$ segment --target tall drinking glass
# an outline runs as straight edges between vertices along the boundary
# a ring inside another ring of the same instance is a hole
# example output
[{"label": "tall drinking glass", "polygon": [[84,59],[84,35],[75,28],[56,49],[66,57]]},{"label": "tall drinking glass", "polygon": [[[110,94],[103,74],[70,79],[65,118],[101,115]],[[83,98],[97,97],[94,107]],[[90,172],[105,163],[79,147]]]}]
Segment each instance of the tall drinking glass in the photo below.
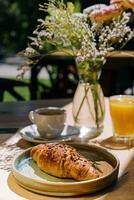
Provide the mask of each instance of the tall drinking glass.
[{"label": "tall drinking glass", "polygon": [[113,148],[115,147],[119,149],[130,148],[133,144],[134,146],[134,96],[130,95],[114,95],[116,96],[112,96],[109,98],[110,112],[112,122],[113,132],[113,140],[111,144],[113,144]]}]

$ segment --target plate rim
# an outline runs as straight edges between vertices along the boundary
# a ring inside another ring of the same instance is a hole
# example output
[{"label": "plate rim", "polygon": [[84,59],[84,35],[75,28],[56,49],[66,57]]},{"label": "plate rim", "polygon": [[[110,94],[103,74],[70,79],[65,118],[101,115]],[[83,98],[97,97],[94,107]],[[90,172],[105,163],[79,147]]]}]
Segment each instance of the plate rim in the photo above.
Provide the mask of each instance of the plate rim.
[{"label": "plate rim", "polygon": [[21,156],[24,154],[26,154],[32,147],[29,148],[20,152],[20,153],[15,156],[12,162],[12,170],[13,174],[16,173],[26,178],[27,179],[29,179],[36,182],[37,183],[45,184],[46,183],[51,186],[59,185],[60,186],[64,186],[62,185],[68,186],[68,185],[70,186],[76,184],[74,185],[78,185],[82,184],[82,185],[90,182],[92,183],[96,181],[104,179],[113,174],[117,171],[119,170],[120,162],[118,158],[108,150],[104,148],[94,144],[84,144],[72,143],[68,143],[68,144],[76,146],[78,145],[79,146],[94,147],[98,149],[102,149],[101,150],[106,152],[106,153],[111,155],[116,161],[116,165],[111,172],[107,174],[100,177],[94,179],[81,181],[65,182],[56,182],[45,180],[39,180],[35,178],[31,178],[25,175],[20,173],[19,170],[16,169],[15,164],[16,160]]}]

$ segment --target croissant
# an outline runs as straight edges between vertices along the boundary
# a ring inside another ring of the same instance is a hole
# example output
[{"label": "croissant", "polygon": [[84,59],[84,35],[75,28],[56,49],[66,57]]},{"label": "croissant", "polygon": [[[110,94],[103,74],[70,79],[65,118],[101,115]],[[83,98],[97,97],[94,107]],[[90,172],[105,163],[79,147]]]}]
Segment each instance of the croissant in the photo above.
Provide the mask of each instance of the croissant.
[{"label": "croissant", "polygon": [[40,144],[36,146],[31,149],[30,154],[33,160],[37,162],[38,167],[45,172],[51,175],[62,178],[71,178],[80,181],[97,178],[99,176],[99,172],[97,170],[93,165],[93,162],[88,160],[76,151],[77,150],[69,145],[65,144],[47,143],[49,144]]}]

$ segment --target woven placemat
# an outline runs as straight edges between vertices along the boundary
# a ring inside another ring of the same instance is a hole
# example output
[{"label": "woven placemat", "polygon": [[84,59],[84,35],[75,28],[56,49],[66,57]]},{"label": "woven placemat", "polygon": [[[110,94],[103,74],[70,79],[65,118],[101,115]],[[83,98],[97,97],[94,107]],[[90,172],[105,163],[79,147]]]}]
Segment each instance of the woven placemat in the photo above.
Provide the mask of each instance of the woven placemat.
[{"label": "woven placemat", "polygon": [[[0,144],[0,169],[3,169],[7,171],[11,171],[12,167],[12,161],[15,156],[20,152],[25,149],[30,147],[34,145],[33,144],[26,141],[22,139],[20,135],[18,134],[20,133],[16,133],[7,140],[4,142]],[[6,134],[5,135],[6,137]]]}]

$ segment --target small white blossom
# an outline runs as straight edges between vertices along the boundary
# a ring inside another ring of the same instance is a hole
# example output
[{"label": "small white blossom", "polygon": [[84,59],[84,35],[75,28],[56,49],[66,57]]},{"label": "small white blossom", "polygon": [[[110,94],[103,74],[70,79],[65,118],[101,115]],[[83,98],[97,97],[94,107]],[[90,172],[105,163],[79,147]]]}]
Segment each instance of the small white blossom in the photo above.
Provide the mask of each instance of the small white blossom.
[{"label": "small white blossom", "polygon": [[76,57],[76,63],[78,63],[79,71],[82,76],[88,76],[95,72],[99,71],[106,60],[107,54],[115,49],[119,49],[129,41],[133,36],[134,38],[134,33],[128,25],[129,19],[129,14],[125,12],[122,13],[120,17],[114,18],[106,23],[91,23],[89,19],[87,14],[79,13],[74,13],[72,8],[68,7],[60,0],[52,0],[46,5],[42,5],[41,10],[49,13],[45,20],[41,19],[38,20],[40,24],[39,24],[34,32],[34,37],[31,38],[31,47],[26,48],[26,55],[36,54],[38,52],[43,52],[46,44],[50,44],[54,46],[59,49],[70,49],[70,53]]}]

